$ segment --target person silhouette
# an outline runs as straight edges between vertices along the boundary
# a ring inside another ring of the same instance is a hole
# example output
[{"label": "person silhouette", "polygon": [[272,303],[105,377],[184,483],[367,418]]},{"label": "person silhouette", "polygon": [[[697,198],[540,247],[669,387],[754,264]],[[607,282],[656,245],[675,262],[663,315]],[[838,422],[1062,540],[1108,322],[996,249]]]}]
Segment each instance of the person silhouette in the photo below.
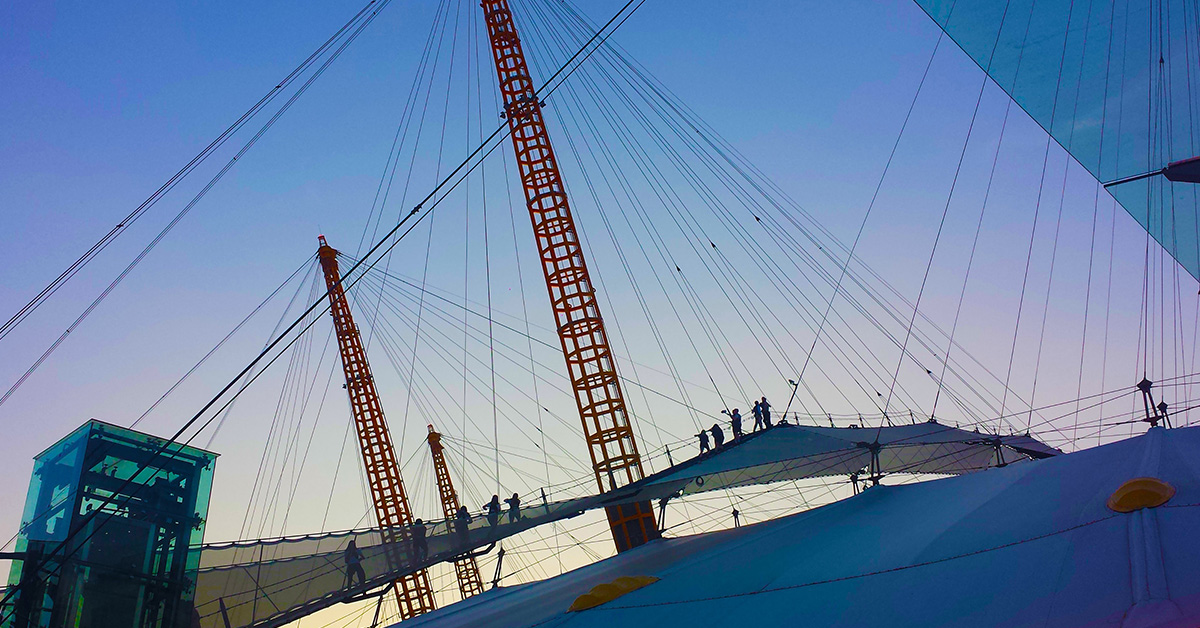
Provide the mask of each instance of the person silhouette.
[{"label": "person silhouette", "polygon": [[718,449],[723,445],[724,441],[724,433],[718,424],[714,424],[710,430],[713,436],[715,447]]},{"label": "person silhouette", "polygon": [[761,403],[762,402],[756,401],[752,409],[752,413],[755,420],[753,430],[756,432],[763,428],[763,415]]},{"label": "person silhouette", "polygon": [[484,507],[486,510],[486,517],[489,524],[493,528],[499,523],[501,509],[499,496],[494,494],[491,499]]},{"label": "person silhouette", "polygon": [[710,448],[708,432],[706,430],[702,430],[698,435],[699,441],[700,454],[710,451]]},{"label": "person silhouette", "polygon": [[518,494],[514,492],[511,498],[508,498],[504,500],[509,506],[508,514],[510,523],[515,523],[521,519],[520,510],[520,498]]},{"label": "person silhouette", "polygon": [[469,540],[469,525],[472,519],[470,514],[465,506],[460,506],[455,517],[455,528],[461,544],[466,545]]},{"label": "person silhouette", "polygon": [[743,436],[742,425],[742,417],[739,409],[735,408],[731,414],[731,429],[733,437],[735,440]]},{"label": "person silhouette", "polygon": [[351,588],[354,582],[354,578],[357,574],[360,586],[365,584],[365,572],[362,567],[361,563],[363,556],[361,552],[357,547],[355,540],[351,539],[344,551],[344,557],[346,572],[345,588]]},{"label": "person silhouette", "polygon": [[414,523],[411,529],[412,533],[412,545],[414,558],[416,562],[423,562],[428,558],[427,529],[422,519],[417,518]]}]

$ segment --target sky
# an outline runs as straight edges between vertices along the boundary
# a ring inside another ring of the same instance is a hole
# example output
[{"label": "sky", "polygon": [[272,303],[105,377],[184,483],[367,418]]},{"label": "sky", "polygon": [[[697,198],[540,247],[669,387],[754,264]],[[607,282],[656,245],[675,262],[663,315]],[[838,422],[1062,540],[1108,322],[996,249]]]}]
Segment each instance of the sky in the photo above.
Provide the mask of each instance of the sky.
[{"label": "sky", "polygon": [[[937,414],[944,421],[1033,431],[1065,450],[1127,435],[1134,425],[1096,434],[1097,408],[1083,419],[1050,409],[1000,423],[979,408],[1002,397],[1011,412],[1132,386],[1143,372],[1167,378],[1192,372],[1196,285],[1145,242],[1144,231],[1031,121],[910,1],[662,3],[648,0],[611,39],[771,181],[829,235],[849,247],[863,225],[855,255],[878,274],[855,293],[871,316],[835,301],[836,329],[851,334],[814,353],[796,409],[850,421],[856,413],[928,416],[940,387],[873,327],[869,294],[921,302],[917,329],[955,329],[958,407],[942,399]],[[137,426],[154,434],[171,435],[264,346],[276,325],[319,296],[311,263],[318,233],[352,256],[374,224],[391,225],[500,122],[476,4],[395,1],[1,408],[0,474],[11,479],[0,502],[0,537],[15,535],[33,456],[91,417],[129,426],[295,270],[275,298]],[[352,1],[316,4],[211,2],[196,6],[138,2],[109,6],[54,2],[8,5],[0,22],[0,62],[8,88],[0,97],[0,207],[8,262],[0,268],[0,311],[11,314],[174,173],[361,7]],[[670,155],[621,108],[619,73],[596,58],[548,99],[547,114],[623,374],[642,449],[652,469],[666,465],[666,445],[688,453],[695,431],[763,394],[782,410],[814,336],[800,313],[819,313],[831,292],[797,260],[826,248],[785,245],[753,227],[744,197],[717,191],[719,212],[669,167]],[[377,275],[352,293],[417,514],[439,511],[423,440],[428,423],[448,434],[451,469],[469,506],[481,505],[492,492],[571,494],[590,486],[583,445],[563,374],[507,143],[394,249],[386,285]],[[248,390],[225,418],[194,441],[220,453],[207,533],[213,541],[365,526],[367,509],[325,319]],[[228,150],[191,176],[1,344],[0,383],[6,389],[233,154]],[[542,576],[609,553],[604,530],[592,519],[534,540],[513,559],[511,582]],[[550,13],[545,2],[516,7],[534,74],[543,80],[574,48],[541,21]],[[781,514],[849,489],[819,485],[742,509],[752,521]],[[677,514],[694,523],[676,533],[728,526],[725,504],[698,501]],[[597,0],[580,8],[595,23],[604,23],[623,3]],[[647,163],[662,164],[674,201],[645,179]],[[427,301],[399,293],[399,276],[428,286]],[[436,70],[418,74],[432,24]],[[904,339],[911,306],[885,327]],[[1188,404],[1187,388],[1168,390],[1172,405]],[[1107,410],[1112,417],[1134,408],[1128,396]],[[408,139],[395,159],[390,152],[399,127]],[[919,358],[932,368],[946,340]],[[405,108],[418,75],[417,110]],[[646,151],[642,160],[623,153],[629,143]],[[1145,277],[1160,292],[1142,298]],[[971,245],[987,197],[978,246]]]}]

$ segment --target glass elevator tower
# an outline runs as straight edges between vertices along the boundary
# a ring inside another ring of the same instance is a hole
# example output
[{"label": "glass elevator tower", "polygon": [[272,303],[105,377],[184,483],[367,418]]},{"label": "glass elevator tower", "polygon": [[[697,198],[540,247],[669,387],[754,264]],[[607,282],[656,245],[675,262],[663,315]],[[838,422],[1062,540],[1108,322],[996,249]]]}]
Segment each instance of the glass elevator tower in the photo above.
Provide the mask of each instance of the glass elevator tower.
[{"label": "glass elevator tower", "polygon": [[192,601],[216,455],[92,419],[36,457],[6,594],[9,599],[0,607],[3,628],[190,628],[194,622]]}]

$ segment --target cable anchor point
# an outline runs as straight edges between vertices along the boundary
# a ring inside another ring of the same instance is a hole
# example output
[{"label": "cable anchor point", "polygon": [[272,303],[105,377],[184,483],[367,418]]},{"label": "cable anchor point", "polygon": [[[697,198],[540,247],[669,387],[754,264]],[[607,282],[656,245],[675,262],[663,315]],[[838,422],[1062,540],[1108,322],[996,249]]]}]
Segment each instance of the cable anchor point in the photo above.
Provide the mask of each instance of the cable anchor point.
[{"label": "cable anchor point", "polygon": [[1170,427],[1169,419],[1167,411],[1169,407],[1165,401],[1155,404],[1152,393],[1153,382],[1144,377],[1135,387],[1142,393],[1144,406],[1145,416],[1143,421],[1149,423],[1152,428],[1158,426],[1160,421],[1164,423],[1167,427]]}]

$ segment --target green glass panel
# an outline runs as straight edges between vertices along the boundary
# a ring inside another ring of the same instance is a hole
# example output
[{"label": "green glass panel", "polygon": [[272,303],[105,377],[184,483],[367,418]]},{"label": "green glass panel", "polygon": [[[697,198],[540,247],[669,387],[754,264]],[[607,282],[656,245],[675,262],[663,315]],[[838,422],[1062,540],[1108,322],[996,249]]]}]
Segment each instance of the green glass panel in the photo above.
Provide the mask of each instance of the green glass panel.
[{"label": "green glass panel", "polygon": [[202,537],[210,493],[215,454],[93,420],[36,457],[17,551],[26,552],[26,560],[14,561],[8,582],[20,590],[5,610],[5,626],[72,628],[87,626],[121,626],[159,628],[190,625]]}]

